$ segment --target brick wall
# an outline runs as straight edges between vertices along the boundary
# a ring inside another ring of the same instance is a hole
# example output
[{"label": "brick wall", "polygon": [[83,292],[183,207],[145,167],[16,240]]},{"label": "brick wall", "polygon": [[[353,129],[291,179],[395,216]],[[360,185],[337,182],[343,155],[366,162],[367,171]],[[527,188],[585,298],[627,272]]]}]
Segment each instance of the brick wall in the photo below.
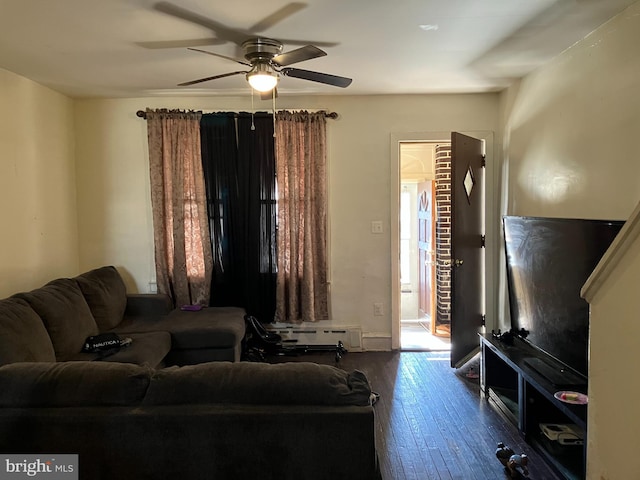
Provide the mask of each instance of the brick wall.
[{"label": "brick wall", "polygon": [[451,319],[451,204],[451,144],[436,145],[435,157],[436,191],[437,217],[436,222],[436,258],[438,259],[436,268],[437,302],[436,325],[450,325]]}]

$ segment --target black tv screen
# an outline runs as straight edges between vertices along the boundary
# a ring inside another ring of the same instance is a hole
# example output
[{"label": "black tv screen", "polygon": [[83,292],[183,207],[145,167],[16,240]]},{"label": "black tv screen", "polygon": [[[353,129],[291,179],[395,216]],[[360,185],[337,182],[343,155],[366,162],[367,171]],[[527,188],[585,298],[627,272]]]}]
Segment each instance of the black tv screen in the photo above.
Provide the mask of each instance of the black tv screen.
[{"label": "black tv screen", "polygon": [[625,222],[617,221],[505,216],[503,220],[511,323],[512,328],[518,330],[523,328],[529,332],[525,340],[586,377],[588,373],[589,304],[579,296],[581,288]]}]

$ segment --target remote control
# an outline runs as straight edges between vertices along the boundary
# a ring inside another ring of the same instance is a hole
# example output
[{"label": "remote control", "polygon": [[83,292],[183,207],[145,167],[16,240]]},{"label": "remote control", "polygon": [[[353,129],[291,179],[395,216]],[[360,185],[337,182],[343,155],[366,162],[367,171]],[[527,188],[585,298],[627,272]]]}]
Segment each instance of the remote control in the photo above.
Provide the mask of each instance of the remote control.
[{"label": "remote control", "polygon": [[179,308],[183,311],[198,311],[202,309],[203,308],[202,306],[198,304],[193,304],[195,305],[184,305],[181,307]]}]

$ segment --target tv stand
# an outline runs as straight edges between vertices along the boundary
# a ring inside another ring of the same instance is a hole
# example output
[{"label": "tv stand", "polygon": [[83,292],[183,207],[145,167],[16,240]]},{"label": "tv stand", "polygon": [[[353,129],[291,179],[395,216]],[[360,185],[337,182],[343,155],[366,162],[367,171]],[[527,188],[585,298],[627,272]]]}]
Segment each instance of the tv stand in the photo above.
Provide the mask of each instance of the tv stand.
[{"label": "tv stand", "polygon": [[[566,403],[554,397],[555,392],[569,390],[583,393],[587,393],[587,379],[575,372],[566,370],[560,363],[517,337],[509,344],[502,342],[492,334],[480,334],[481,358],[480,387],[488,402],[498,410],[504,417],[515,425],[528,443],[540,453],[563,478],[572,480],[585,478],[586,462],[586,448],[587,406]],[[570,444],[551,439],[541,430],[540,424],[566,425],[579,432],[584,432],[584,444],[577,442]]]},{"label": "tv stand", "polygon": [[585,385],[585,380],[577,374],[575,374],[561,366],[555,365],[551,362],[542,359],[537,357],[532,357],[524,359],[524,364],[534,370],[560,390],[561,389],[566,389],[570,387],[580,387]]}]

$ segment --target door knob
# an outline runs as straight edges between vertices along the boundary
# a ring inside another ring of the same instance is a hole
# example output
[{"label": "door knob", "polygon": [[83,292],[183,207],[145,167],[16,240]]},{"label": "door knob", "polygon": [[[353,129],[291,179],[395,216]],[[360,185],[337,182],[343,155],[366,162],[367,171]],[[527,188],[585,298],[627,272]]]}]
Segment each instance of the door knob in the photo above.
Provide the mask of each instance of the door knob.
[{"label": "door knob", "polygon": [[443,261],[443,265],[446,266],[453,266],[457,267],[461,266],[464,262],[464,261],[460,259],[456,259],[452,261],[450,260]]}]

